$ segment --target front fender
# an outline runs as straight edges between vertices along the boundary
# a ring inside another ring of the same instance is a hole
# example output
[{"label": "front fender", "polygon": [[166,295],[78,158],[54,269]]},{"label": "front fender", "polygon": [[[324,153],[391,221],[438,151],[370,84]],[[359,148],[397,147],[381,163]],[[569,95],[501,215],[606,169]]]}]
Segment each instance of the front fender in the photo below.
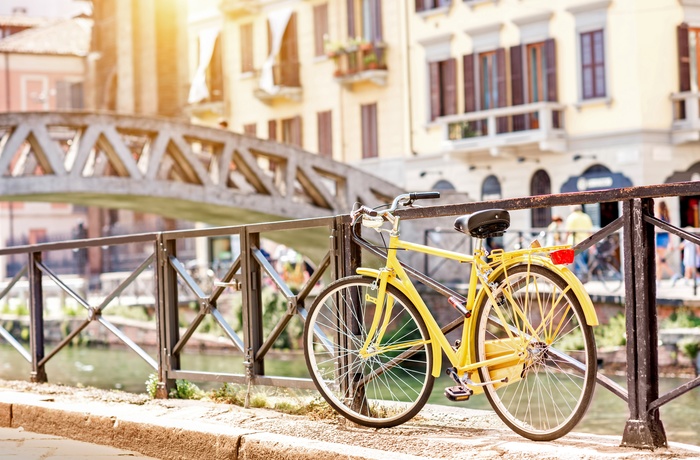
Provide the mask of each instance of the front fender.
[{"label": "front fender", "polygon": [[[586,323],[591,326],[596,326],[599,324],[596,311],[592,302],[581,281],[576,277],[574,273],[564,266],[556,265],[547,257],[535,255],[523,255],[509,259],[498,265],[494,271],[489,277],[489,281],[493,281],[497,279],[504,270],[520,264],[529,264],[542,266],[550,269],[562,277],[567,283],[580,303],[585,317]],[[485,295],[484,291],[480,291],[476,301],[475,305],[480,305]]]},{"label": "front fender", "polygon": [[[436,340],[430,324],[426,323],[428,330],[431,335],[430,339],[433,352],[433,364],[432,375],[437,378],[441,375],[442,363],[442,350],[438,341]],[[411,294],[406,291],[401,283],[394,277],[389,276],[387,280],[388,284],[392,285],[405,295],[416,307],[420,311],[419,302],[416,301]],[[356,270],[356,274],[377,279],[380,274],[380,270],[362,267],[361,267]]]}]

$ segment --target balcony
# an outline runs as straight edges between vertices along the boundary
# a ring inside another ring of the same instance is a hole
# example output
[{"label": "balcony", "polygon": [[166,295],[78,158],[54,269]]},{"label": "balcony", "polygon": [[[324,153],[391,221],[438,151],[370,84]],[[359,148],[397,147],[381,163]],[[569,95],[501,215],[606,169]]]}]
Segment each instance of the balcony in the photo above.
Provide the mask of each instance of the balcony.
[{"label": "balcony", "polygon": [[[191,117],[204,118],[215,116],[220,117],[225,115],[225,106],[223,88],[220,87],[210,88],[210,97],[195,103],[189,104],[184,107],[185,114]],[[189,90],[189,85],[186,89]]]},{"label": "balcony", "polygon": [[362,43],[350,43],[344,46],[338,46],[329,51],[327,54],[335,62],[334,76],[334,80],[342,85],[349,86],[359,82],[370,82],[378,86],[385,86],[388,73],[385,59],[386,51],[385,44],[381,43],[374,43],[364,42]]},{"label": "balcony", "polygon": [[243,16],[256,14],[261,10],[260,0],[220,0],[219,9],[233,19]]},{"label": "balcony", "polygon": [[494,156],[510,149],[536,144],[541,151],[565,152],[567,148],[567,139],[563,124],[563,111],[565,106],[556,102],[539,102],[529,104],[440,117],[435,122],[444,126],[444,144],[449,151],[458,152],[468,152],[487,150]]},{"label": "balcony", "polygon": [[[281,62],[273,66],[273,72],[274,92],[269,92],[259,87],[255,89],[254,96],[263,102],[270,103],[277,99],[286,99],[295,102],[300,102],[302,98],[302,90],[300,80],[300,64],[297,62]],[[261,71],[257,71],[258,77],[261,77]]]},{"label": "balcony", "polygon": [[700,92],[689,92],[676,93],[672,94],[671,98],[673,105],[673,120],[671,130],[671,136],[673,144],[679,144],[691,142],[695,142],[700,140],[700,110],[699,106],[700,96]]}]

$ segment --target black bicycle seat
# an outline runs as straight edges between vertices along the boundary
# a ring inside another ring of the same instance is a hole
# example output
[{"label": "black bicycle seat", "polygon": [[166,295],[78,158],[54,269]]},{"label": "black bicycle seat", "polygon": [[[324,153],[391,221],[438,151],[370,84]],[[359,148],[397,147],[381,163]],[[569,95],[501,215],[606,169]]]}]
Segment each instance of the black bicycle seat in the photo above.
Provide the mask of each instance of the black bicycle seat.
[{"label": "black bicycle seat", "polygon": [[491,209],[476,212],[470,215],[461,216],[455,220],[454,227],[457,231],[464,233],[469,233],[472,237],[479,238],[485,238],[501,236],[510,227],[510,217],[508,211],[501,209]]}]

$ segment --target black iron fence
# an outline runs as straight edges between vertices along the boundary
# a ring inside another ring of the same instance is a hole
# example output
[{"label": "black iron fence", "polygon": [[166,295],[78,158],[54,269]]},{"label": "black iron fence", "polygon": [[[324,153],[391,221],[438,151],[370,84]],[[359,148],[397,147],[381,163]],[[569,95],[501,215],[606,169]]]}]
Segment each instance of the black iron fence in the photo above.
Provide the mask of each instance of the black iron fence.
[{"label": "black iron fence", "polygon": [[[0,292],[0,302],[21,279],[29,284],[30,350],[26,350],[19,341],[1,327],[0,337],[11,344],[32,365],[31,380],[40,382],[47,381],[45,364],[91,323],[98,322],[148,363],[159,374],[158,397],[167,397],[176,379],[257,384],[287,387],[314,388],[310,379],[268,375],[265,370],[265,359],[276,340],[295,317],[305,318],[307,305],[314,289],[323,280],[328,281],[352,273],[361,262],[363,253],[352,237],[349,215],[332,217],[230,227],[164,232],[50,243],[1,249],[0,256],[25,260],[23,266]],[[663,395],[659,394],[654,236],[655,226],[700,246],[700,237],[653,217],[654,198],[700,195],[700,181],[672,184],[437,206],[402,210],[397,213],[407,220],[462,215],[497,206],[509,210],[530,209],[591,203],[622,202],[622,215],[576,246],[576,252],[585,251],[617,232],[622,234],[622,245],[627,331],[627,388],[622,387],[600,373],[598,383],[628,403],[630,414],[622,435],[622,445],[646,448],[660,447],[668,444],[658,408],[700,385],[700,378],[696,378]],[[151,246],[152,250],[117,287],[97,300],[88,300],[86,295],[76,292],[43,262],[45,255],[55,251],[73,251],[93,247],[115,247],[134,243]],[[152,271],[152,290],[157,321],[157,351],[155,359],[102,315],[110,303],[145,271]],[[206,317],[212,318],[223,331],[231,346],[241,354],[245,370],[242,374],[206,372],[184,369],[180,358],[186,344]],[[209,290],[205,291],[177,252],[184,239],[220,237],[224,235],[238,235],[241,252]],[[49,279],[84,309],[85,320],[47,354],[44,339],[44,279]],[[262,237],[283,238],[290,231],[300,246],[317,253],[313,269],[294,289],[279,268],[273,265],[261,246]],[[286,311],[273,325],[266,325],[267,334],[263,333],[263,282],[273,284],[285,299]],[[237,333],[220,311],[219,300],[226,289],[239,289],[242,299],[242,334]],[[193,296],[197,304],[197,314],[183,330],[178,306],[182,296]],[[409,272],[445,295],[452,295],[454,291],[409,268]]]}]

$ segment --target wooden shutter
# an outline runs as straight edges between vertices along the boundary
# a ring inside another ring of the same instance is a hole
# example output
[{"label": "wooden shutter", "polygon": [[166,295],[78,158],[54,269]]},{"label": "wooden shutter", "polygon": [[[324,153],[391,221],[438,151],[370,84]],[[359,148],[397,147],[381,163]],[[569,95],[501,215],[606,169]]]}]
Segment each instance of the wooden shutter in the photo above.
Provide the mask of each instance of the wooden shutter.
[{"label": "wooden shutter", "polygon": [[687,23],[683,23],[677,27],[678,52],[679,66],[679,76],[680,90],[681,92],[690,91],[691,85],[689,42],[689,31]]},{"label": "wooden shutter", "polygon": [[301,116],[296,116],[291,119],[291,126],[290,124],[291,132],[291,137],[290,142],[291,144],[301,148],[303,146],[302,137],[302,121]]},{"label": "wooden shutter", "polygon": [[250,124],[246,124],[243,126],[244,130],[244,134],[255,136],[257,135],[257,125],[256,123],[252,123]]},{"label": "wooden shutter", "polygon": [[241,72],[251,72],[254,70],[253,61],[253,24],[245,24],[240,26],[241,50]]},{"label": "wooden shutter", "polygon": [[[498,99],[496,107],[505,107],[507,104],[507,89],[506,66],[506,55],[505,48],[499,48],[496,52],[497,74]],[[497,133],[503,133],[508,131],[508,117],[497,117]]]},{"label": "wooden shutter", "polygon": [[363,158],[371,158],[379,156],[378,155],[377,123],[376,104],[361,105],[362,129],[362,146],[363,150],[362,155]]},{"label": "wooden shutter", "polygon": [[431,121],[439,117],[442,113],[440,87],[440,62],[429,62],[430,86],[431,115]]},{"label": "wooden shutter", "polygon": [[276,120],[269,120],[268,123],[268,139],[271,140],[277,140],[277,124]]},{"label": "wooden shutter", "polygon": [[323,112],[318,112],[317,116],[318,128],[318,153],[324,156],[332,157],[332,111],[325,111]]},{"label": "wooden shutter", "polygon": [[451,115],[457,113],[457,99],[456,76],[456,59],[452,58],[443,62],[442,83],[443,98],[442,99],[443,106],[441,115]]},{"label": "wooden shutter", "polygon": [[415,11],[418,12],[425,10],[425,5],[424,0],[415,0]]},{"label": "wooden shutter", "polygon": [[371,19],[371,23],[373,28],[371,38],[374,43],[381,42],[383,41],[382,19],[381,0],[372,0],[373,2],[372,9],[373,13],[373,17]]},{"label": "wooden shutter", "polygon": [[[512,103],[513,106],[525,104],[524,91],[524,81],[523,76],[524,72],[523,59],[523,45],[517,45],[510,48],[511,89]],[[525,120],[525,114],[513,115],[513,131],[521,131],[526,129]]]},{"label": "wooden shutter", "polygon": [[467,113],[476,111],[476,93],[474,67],[474,54],[469,54],[464,56],[463,57],[463,69],[464,73],[463,77],[464,83],[464,112]]},{"label": "wooden shutter", "polygon": [[355,15],[355,0],[347,0],[347,18],[348,24],[347,22],[348,37],[354,38],[356,36]]},{"label": "wooden shutter", "polygon": [[325,53],[325,48],[324,37],[328,32],[328,3],[314,6],[313,10],[314,16],[314,48],[315,56],[323,56]]},{"label": "wooden shutter", "polygon": [[[545,57],[546,65],[545,74],[547,89],[546,100],[552,102],[557,102],[558,100],[557,64],[556,55],[556,44],[555,39],[551,38],[546,40],[544,45],[545,51]],[[553,128],[560,128],[561,126],[560,112],[556,111],[552,114]]]}]

